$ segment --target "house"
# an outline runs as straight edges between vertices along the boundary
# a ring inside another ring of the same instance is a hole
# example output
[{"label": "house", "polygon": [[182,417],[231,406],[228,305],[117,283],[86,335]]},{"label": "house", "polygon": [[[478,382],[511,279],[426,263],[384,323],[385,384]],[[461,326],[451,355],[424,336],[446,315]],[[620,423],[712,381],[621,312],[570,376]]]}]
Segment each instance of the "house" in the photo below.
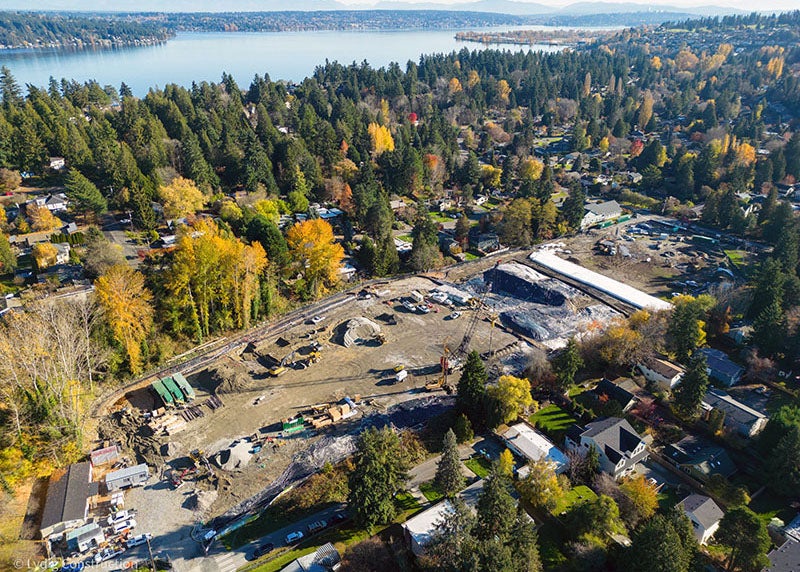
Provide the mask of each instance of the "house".
[{"label": "house", "polygon": [[[446,516],[452,512],[453,508],[449,501],[445,500],[421,512],[408,520],[402,525],[411,550],[417,557],[422,556],[425,551],[425,546],[430,543],[437,529],[437,525],[443,521]],[[482,478],[460,492],[458,496],[472,509],[477,505],[478,498],[483,488],[484,481]]]},{"label": "house", "polygon": [[34,199],[35,204],[40,207],[44,206],[52,212],[65,212],[69,204],[69,201],[67,197],[64,193],[57,193]]},{"label": "house", "polygon": [[[568,465],[568,460],[564,453],[560,450],[546,437],[540,433],[532,426],[524,421],[508,428],[501,436],[510,450],[517,455],[530,461],[537,461],[544,459],[553,463],[556,473],[564,472]],[[520,477],[524,477],[527,472],[527,467],[523,467],[518,473]]]},{"label": "house", "polygon": [[474,200],[474,204],[478,206],[480,206],[488,202],[489,198],[488,196],[484,195],[478,195]]},{"label": "house", "polygon": [[659,385],[661,388],[670,390],[679,384],[684,374],[684,369],[668,361],[658,358],[652,358],[637,366],[647,381]]},{"label": "house", "polygon": [[625,378],[619,378],[613,381],[603,378],[593,390],[595,397],[600,401],[604,403],[610,400],[616,401],[620,406],[622,412],[628,412],[635,404],[637,399],[635,393],[638,387],[631,379]]},{"label": "house", "polygon": [[391,210],[396,212],[405,208],[406,208],[406,204],[404,201],[400,200],[391,200],[390,202],[390,206]]},{"label": "house", "polygon": [[695,536],[699,543],[705,545],[718,529],[720,520],[725,515],[721,508],[710,498],[706,496],[696,494],[692,494],[679,503],[679,507],[690,520],[692,524]]},{"label": "house", "polygon": [[78,528],[70,531],[66,534],[65,539],[68,549],[74,551],[81,552],[85,552],[93,548],[99,547],[106,539],[102,529],[97,523],[93,522]]},{"label": "house", "polygon": [[780,546],[767,554],[770,564],[765,570],[765,572],[797,572],[800,568],[800,541],[789,539]]},{"label": "house", "polygon": [[341,557],[338,552],[332,544],[329,542],[320,547],[314,552],[301,557],[295,560],[288,565],[281,569],[281,572],[328,572],[336,570],[340,567]]},{"label": "house", "polygon": [[469,236],[469,247],[480,252],[487,253],[493,252],[499,250],[501,246],[498,235],[490,232],[484,233],[479,232],[476,227],[476,232],[470,231]]},{"label": "house", "polygon": [[92,482],[92,465],[88,462],[82,462],[71,465],[65,470],[57,472],[50,478],[40,528],[41,538],[46,538],[85,524],[87,519],[92,497],[98,494],[98,484]]},{"label": "house", "polygon": [[56,256],[55,260],[56,265],[67,264],[70,258],[70,251],[71,249],[69,243],[57,243],[53,244],[56,250]]},{"label": "house", "polygon": [[647,459],[648,455],[645,442],[627,420],[616,417],[608,417],[587,424],[585,428],[575,425],[568,430],[565,440],[567,447],[582,454],[586,454],[593,445],[598,452],[600,458],[601,470],[617,478],[632,472],[636,464]]},{"label": "house", "polygon": [[121,469],[107,474],[105,480],[108,491],[113,492],[128,487],[142,485],[149,479],[149,470],[146,464],[140,464],[135,466]]},{"label": "house", "polygon": [[49,168],[52,170],[59,171],[63,170],[66,166],[65,159],[62,157],[50,157],[49,164]]},{"label": "house", "polygon": [[713,379],[718,381],[727,387],[731,387],[739,382],[745,370],[744,368],[733,362],[729,358],[725,353],[719,350],[711,348],[703,348],[698,350],[705,355],[707,363],[707,371],[709,376]]},{"label": "house", "polygon": [[736,466],[724,448],[706,439],[690,435],[685,437],[676,443],[668,445],[664,450],[663,455],[680,469],[700,481],[705,482],[714,474],[719,474],[727,478],[737,471]]},{"label": "house", "polygon": [[589,203],[584,206],[584,215],[580,226],[582,230],[587,229],[593,226],[607,221],[616,219],[622,215],[622,209],[615,199],[600,203]]},{"label": "house", "polygon": [[68,235],[72,235],[80,231],[76,223],[72,222],[71,222],[61,228],[61,232]]},{"label": "house", "polygon": [[453,207],[453,202],[450,198],[446,198],[438,201],[437,206],[438,210],[441,212],[452,209]]},{"label": "house", "polygon": [[723,424],[726,429],[736,432],[745,437],[752,437],[758,434],[765,426],[768,419],[765,415],[736,400],[726,392],[712,388],[708,390],[701,403],[704,418],[707,418],[712,410],[718,410],[725,414]]}]

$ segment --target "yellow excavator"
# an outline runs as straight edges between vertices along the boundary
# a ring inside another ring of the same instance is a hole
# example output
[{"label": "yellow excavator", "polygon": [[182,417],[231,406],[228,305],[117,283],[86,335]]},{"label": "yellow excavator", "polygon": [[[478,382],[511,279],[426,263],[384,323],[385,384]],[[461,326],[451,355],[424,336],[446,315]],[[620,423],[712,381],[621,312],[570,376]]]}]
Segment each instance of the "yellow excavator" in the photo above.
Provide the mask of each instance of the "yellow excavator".
[{"label": "yellow excavator", "polygon": [[447,393],[451,393],[452,389],[448,383],[448,375],[450,367],[448,356],[449,356],[449,349],[446,343],[443,347],[443,352],[440,359],[441,371],[441,375],[434,381],[427,383],[425,386],[426,391],[432,392],[443,388]]}]

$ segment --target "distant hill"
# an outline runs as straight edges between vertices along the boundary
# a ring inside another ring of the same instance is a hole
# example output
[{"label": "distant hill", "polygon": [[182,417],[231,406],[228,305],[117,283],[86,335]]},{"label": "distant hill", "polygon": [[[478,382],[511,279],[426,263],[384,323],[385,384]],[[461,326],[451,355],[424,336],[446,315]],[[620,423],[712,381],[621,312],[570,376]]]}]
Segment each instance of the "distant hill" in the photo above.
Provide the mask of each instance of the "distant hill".
[{"label": "distant hill", "polygon": [[[555,8],[542,3],[510,0],[481,0],[451,4],[442,4],[434,2],[416,3],[391,0],[381,0],[371,5],[349,5],[333,0],[245,0],[230,0],[223,2],[215,0],[37,0],[34,7],[38,11],[142,12],[228,12],[287,11],[350,10],[372,9],[381,10],[433,10],[486,12],[519,15],[584,15],[656,12],[702,15],[741,13],[745,12],[728,7],[712,6],[681,7],[630,2],[578,2],[562,8]],[[31,10],[31,0],[3,0],[2,7],[7,10]]]}]

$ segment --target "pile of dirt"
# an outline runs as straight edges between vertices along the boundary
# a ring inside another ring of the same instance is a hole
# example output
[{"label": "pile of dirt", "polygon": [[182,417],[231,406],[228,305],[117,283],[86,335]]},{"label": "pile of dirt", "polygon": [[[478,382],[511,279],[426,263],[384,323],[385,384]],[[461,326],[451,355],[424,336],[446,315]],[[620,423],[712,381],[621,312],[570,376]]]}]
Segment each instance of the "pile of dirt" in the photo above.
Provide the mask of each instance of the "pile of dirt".
[{"label": "pile of dirt", "polygon": [[162,444],[154,434],[151,428],[143,420],[128,410],[121,410],[103,418],[100,422],[98,428],[98,437],[102,440],[114,440],[120,442],[123,449],[132,453],[137,463],[146,463],[152,466],[160,466],[163,462],[160,452]]},{"label": "pile of dirt", "polygon": [[226,471],[233,471],[239,469],[243,469],[249,462],[251,457],[250,450],[252,447],[251,443],[245,441],[241,441],[228,448],[220,450],[214,458],[215,464]]},{"label": "pile of dirt", "polygon": [[252,378],[248,373],[248,369],[242,363],[231,360],[227,360],[209,369],[209,378],[211,386],[211,391],[215,394],[225,394],[238,393],[247,390],[252,382]]},{"label": "pile of dirt", "polygon": [[361,344],[365,342],[373,340],[381,331],[381,327],[374,322],[364,317],[356,317],[346,322],[342,332],[341,343],[345,347],[350,347],[356,344]]},{"label": "pile of dirt", "polygon": [[216,490],[195,490],[193,494],[187,499],[187,508],[193,510],[202,515],[209,511],[209,510],[217,499],[218,494]]}]

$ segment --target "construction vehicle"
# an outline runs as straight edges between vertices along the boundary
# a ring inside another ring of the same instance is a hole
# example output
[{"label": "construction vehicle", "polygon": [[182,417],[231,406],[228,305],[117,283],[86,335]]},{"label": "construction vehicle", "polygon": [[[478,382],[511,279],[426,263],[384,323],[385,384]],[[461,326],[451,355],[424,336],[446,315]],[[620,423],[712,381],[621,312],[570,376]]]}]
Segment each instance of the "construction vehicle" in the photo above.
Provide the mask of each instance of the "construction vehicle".
[{"label": "construction vehicle", "polygon": [[287,371],[287,368],[281,365],[278,365],[273,367],[268,370],[269,375],[275,377],[277,377],[281,375]]},{"label": "construction vehicle", "polygon": [[449,361],[449,349],[446,344],[443,347],[443,352],[440,360],[441,374],[436,381],[430,382],[425,385],[425,389],[430,392],[443,389],[448,393],[452,393],[452,389],[448,383],[448,377],[451,367]]},{"label": "construction vehicle", "polygon": [[375,335],[375,339],[380,345],[384,345],[387,341],[386,337],[383,333],[379,333]]}]

